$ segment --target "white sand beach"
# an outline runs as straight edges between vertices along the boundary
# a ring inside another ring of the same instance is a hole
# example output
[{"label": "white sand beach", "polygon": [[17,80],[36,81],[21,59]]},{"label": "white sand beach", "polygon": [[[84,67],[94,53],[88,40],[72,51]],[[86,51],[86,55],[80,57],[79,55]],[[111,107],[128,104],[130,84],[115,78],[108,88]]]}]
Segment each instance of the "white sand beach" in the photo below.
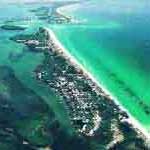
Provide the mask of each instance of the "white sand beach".
[{"label": "white sand beach", "polygon": [[77,67],[81,68],[85,75],[86,75],[95,83],[101,88],[102,88],[102,89],[106,95],[109,95],[110,99],[112,99],[116,105],[118,105],[121,110],[126,112],[128,114],[129,118],[130,119],[124,120],[126,121],[133,126],[134,129],[138,132],[140,136],[142,136],[148,141],[150,141],[150,133],[140,124],[138,120],[137,120],[129,113],[127,109],[122,106],[122,104],[120,104],[119,100],[115,97],[106,89],[104,85],[103,85],[98,81],[96,79],[87,69],[74,58],[75,57],[71,55],[60,42],[57,38],[52,30],[48,28],[45,28],[49,33],[51,39],[54,45],[55,44],[57,48],[58,46],[59,51],[61,51],[66,58],[69,59],[70,62]]}]

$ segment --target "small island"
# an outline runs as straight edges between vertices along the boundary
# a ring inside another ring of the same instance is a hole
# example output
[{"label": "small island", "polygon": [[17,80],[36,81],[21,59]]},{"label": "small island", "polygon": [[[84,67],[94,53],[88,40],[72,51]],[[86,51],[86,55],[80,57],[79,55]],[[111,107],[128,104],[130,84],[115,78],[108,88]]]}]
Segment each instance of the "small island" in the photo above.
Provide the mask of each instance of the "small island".
[{"label": "small island", "polygon": [[[50,24],[68,24],[72,22],[72,18],[68,16],[66,16],[57,11],[57,8],[60,6],[55,6],[50,12],[49,7],[40,7],[36,9],[31,9],[30,12],[34,13],[35,17],[36,15],[38,19],[44,21],[45,21]],[[63,3],[62,6],[64,5]]]},{"label": "small island", "polygon": [[0,27],[1,29],[6,30],[25,30],[27,28],[22,26],[16,25],[3,25],[1,26]]}]

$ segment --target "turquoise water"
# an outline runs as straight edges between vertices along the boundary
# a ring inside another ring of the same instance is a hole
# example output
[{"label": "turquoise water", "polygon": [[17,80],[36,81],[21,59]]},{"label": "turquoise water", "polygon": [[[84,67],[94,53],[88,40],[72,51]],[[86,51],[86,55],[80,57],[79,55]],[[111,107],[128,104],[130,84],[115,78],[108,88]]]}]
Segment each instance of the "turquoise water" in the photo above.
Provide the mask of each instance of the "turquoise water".
[{"label": "turquoise water", "polygon": [[146,128],[149,129],[150,121],[149,111],[150,111],[150,52],[150,32],[149,28],[150,24],[150,20],[148,18],[150,12],[148,11],[149,5],[146,1],[141,2],[137,1],[135,2],[127,1],[123,2],[115,1],[105,1],[105,4],[103,1],[88,2],[86,5],[77,5],[72,10],[73,6],[61,9],[65,14],[69,14],[76,18],[81,23],[78,25],[66,26],[61,26],[61,28],[57,26],[53,26],[53,29],[56,34],[58,38],[68,51],[86,67],[100,83],[104,85],[112,94],[117,97],[120,103]]}]

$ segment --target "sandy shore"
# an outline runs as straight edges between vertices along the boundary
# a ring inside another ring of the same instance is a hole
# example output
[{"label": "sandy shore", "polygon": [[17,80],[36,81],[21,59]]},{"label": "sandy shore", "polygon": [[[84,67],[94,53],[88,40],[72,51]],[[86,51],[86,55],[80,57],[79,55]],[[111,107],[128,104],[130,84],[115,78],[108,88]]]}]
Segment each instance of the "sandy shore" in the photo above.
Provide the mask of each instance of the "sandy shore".
[{"label": "sandy shore", "polygon": [[64,10],[71,9],[72,10],[78,8],[79,5],[79,1],[74,1],[74,3],[72,4],[68,4],[64,6],[58,7],[56,10],[56,12],[62,15],[66,16],[66,14],[62,11]]},{"label": "sandy shore", "polygon": [[57,38],[52,30],[48,28],[44,28],[49,32],[51,39],[56,46],[58,47],[59,51],[62,51],[65,57],[69,59],[72,64],[82,69],[85,74],[95,83],[101,88],[102,88],[102,89],[106,95],[109,95],[110,99],[112,99],[117,106],[118,104],[118,106],[121,110],[126,112],[128,114],[129,118],[130,119],[124,120],[126,121],[133,126],[134,129],[144,138],[150,142],[150,134],[139,122],[139,121],[134,118],[128,111],[128,110],[123,107],[122,104],[120,104],[119,100],[110,93],[100,82],[96,80],[96,79],[91,73],[87,71],[85,67],[77,61],[75,57],[70,54],[64,47]]},{"label": "sandy shore", "polygon": [[[66,9],[70,10],[68,9],[74,10],[72,9],[77,9],[79,5],[79,3],[80,2],[76,1],[72,4],[69,4],[64,6],[58,7],[56,10],[57,13],[67,18],[71,19],[72,24],[73,23],[76,23],[77,24],[81,22],[73,17],[75,16],[70,16],[66,14],[63,10],[68,10]],[[82,22],[83,24],[83,19]]]}]

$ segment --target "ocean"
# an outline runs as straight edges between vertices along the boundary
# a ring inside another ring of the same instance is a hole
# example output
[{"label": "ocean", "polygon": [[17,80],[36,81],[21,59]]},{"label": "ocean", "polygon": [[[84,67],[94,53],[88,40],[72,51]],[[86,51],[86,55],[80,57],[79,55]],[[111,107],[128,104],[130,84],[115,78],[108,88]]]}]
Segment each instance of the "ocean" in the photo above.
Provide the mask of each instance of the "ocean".
[{"label": "ocean", "polygon": [[146,1],[141,2],[137,1],[135,2],[127,1],[123,2],[117,1],[105,1],[103,4],[103,1],[88,2],[84,5],[76,4],[76,6],[69,6],[60,8],[59,11],[67,15],[68,14],[78,21],[78,25],[75,24],[67,26],[62,25],[61,29],[58,25],[52,27],[58,38],[67,50],[112,94],[112,95],[116,97],[123,106],[129,111],[132,116],[136,119],[149,131],[150,119],[150,84],[150,30],[149,29],[150,21],[148,17],[150,12],[148,11],[149,5]]}]

